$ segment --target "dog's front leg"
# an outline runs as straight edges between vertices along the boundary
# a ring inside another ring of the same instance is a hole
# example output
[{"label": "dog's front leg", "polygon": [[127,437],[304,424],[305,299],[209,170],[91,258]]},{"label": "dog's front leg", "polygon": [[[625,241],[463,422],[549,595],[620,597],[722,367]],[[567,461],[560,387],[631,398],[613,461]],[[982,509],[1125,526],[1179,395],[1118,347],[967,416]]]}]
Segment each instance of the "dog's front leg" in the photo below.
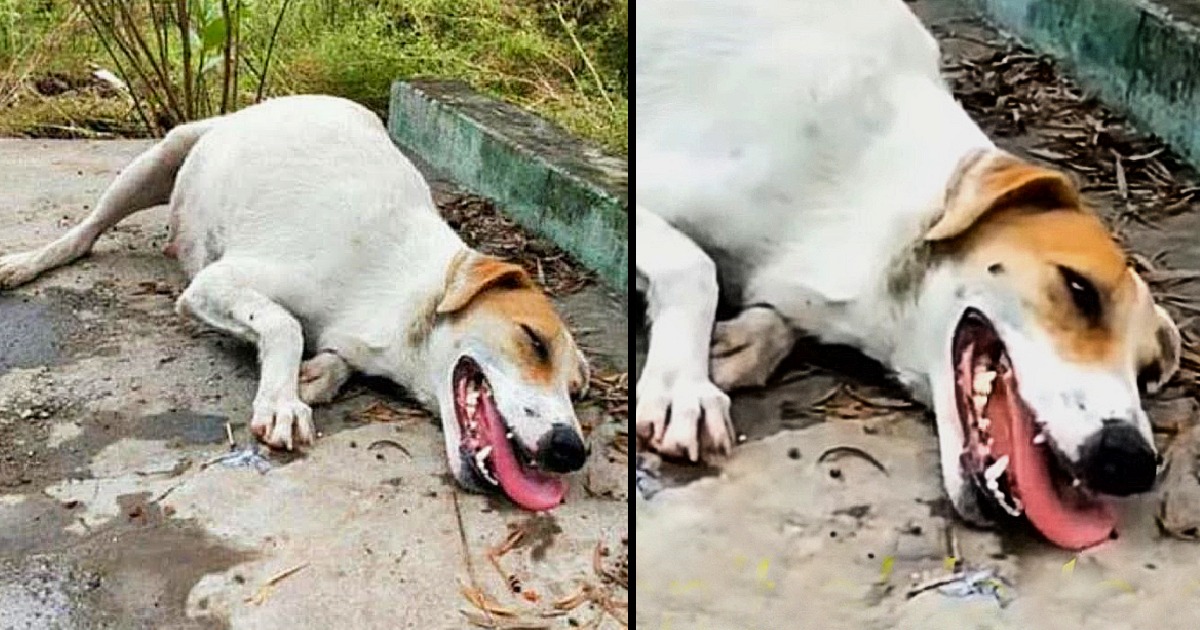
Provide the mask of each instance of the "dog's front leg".
[{"label": "dog's front leg", "polygon": [[312,443],[314,436],[311,408],[299,398],[298,383],[303,347],[303,337],[300,323],[281,306],[253,287],[254,270],[219,261],[205,268],[196,276],[177,302],[178,311],[234,336],[257,345],[261,370],[259,386],[254,402],[251,431],[271,447],[291,449],[296,444]]},{"label": "dog's front leg", "polygon": [[733,445],[733,428],[729,413],[730,399],[711,382],[708,372],[710,339],[712,334],[718,295],[715,265],[693,242],[659,217],[640,207],[635,208],[635,218],[638,237],[634,255],[637,272],[644,283],[651,325],[649,350],[645,366],[637,385],[636,423],[638,434],[654,449],[666,455],[681,456],[697,461],[701,455],[728,455]]}]

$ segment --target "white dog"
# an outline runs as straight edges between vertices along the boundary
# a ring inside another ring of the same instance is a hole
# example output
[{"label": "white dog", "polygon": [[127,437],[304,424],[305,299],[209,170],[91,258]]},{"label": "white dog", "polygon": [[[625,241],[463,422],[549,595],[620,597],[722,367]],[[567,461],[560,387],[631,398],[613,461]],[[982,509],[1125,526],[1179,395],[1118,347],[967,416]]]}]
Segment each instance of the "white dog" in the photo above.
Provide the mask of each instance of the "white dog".
[{"label": "white dog", "polygon": [[[828,342],[850,344],[889,367],[914,396],[936,414],[944,485],[962,517],[982,524],[1019,514],[1061,547],[1082,548],[1109,537],[1115,521],[1111,510],[1097,494],[1125,495],[1150,489],[1156,476],[1156,455],[1138,384],[1153,390],[1170,378],[1178,367],[1180,335],[1068,177],[1000,152],[957,103],[939,75],[938,44],[900,0],[657,0],[637,5],[636,64],[636,268],[652,322],[649,356],[637,388],[637,429],[653,448],[672,456],[727,452],[731,445],[727,390],[763,384],[802,330]],[[719,277],[721,291],[741,314],[713,327]]]},{"label": "white dog", "polygon": [[[460,483],[471,489],[500,490],[527,510],[547,510],[562,501],[566,484],[558,474],[580,469],[587,454],[570,396],[582,392],[588,381],[587,363],[551,303],[518,266],[474,252],[441,220],[422,175],[395,147],[376,115],[349,101],[320,95],[274,99],[227,116],[181,125],[130,164],[105,192],[91,216],[52,243],[36,251],[0,257],[0,288],[16,286],[87,253],[100,233],[131,213],[170,201],[172,254],[191,280],[176,309],[224,332],[257,345],[262,374],[254,404],[251,431],[270,446],[289,449],[314,440],[310,405],[331,400],[353,371],[390,378],[441,414],[450,468]],[[301,362],[306,347],[316,355]]]}]

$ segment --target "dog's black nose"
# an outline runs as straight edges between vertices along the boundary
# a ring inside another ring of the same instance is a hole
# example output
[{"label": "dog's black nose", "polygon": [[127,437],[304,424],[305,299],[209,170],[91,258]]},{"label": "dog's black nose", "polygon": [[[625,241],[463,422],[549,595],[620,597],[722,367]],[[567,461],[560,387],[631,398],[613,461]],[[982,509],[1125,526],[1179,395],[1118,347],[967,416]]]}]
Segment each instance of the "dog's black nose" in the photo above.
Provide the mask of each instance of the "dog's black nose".
[{"label": "dog's black nose", "polygon": [[1114,496],[1125,496],[1150,490],[1155,482],[1157,468],[1155,452],[1138,430],[1126,421],[1118,420],[1105,420],[1101,431],[1087,440],[1081,450],[1084,480],[1091,489]]},{"label": "dog's black nose", "polygon": [[571,472],[582,468],[587,457],[587,450],[579,433],[568,425],[555,423],[552,427],[551,431],[539,439],[536,459],[539,467],[549,471],[561,473]]}]

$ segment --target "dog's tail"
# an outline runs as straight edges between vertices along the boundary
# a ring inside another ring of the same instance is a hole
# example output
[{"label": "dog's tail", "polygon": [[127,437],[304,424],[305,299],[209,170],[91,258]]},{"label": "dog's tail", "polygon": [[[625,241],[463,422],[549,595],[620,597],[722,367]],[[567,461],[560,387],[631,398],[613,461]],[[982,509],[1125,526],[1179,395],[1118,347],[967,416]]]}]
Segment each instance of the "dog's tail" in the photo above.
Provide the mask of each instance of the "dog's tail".
[{"label": "dog's tail", "polygon": [[37,250],[0,257],[0,288],[10,288],[29,281],[46,271],[66,264],[88,253],[101,233],[133,213],[169,202],[176,175],[193,146],[216,122],[215,117],[182,125],[173,129],[159,142],[138,157],[122,171],[102,195],[94,211],[81,222],[56,240]]}]

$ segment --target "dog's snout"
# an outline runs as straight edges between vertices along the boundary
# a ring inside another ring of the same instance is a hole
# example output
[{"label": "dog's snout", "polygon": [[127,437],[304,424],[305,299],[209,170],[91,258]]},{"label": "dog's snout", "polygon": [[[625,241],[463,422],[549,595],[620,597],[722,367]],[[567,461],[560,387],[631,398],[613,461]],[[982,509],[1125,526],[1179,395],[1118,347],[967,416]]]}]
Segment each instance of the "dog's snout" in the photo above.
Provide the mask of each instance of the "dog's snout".
[{"label": "dog's snout", "polygon": [[1157,474],[1157,457],[1152,447],[1134,426],[1123,420],[1110,419],[1104,421],[1102,430],[1085,442],[1081,452],[1084,478],[1090,488],[1109,495],[1124,496],[1148,491],[1152,488]]},{"label": "dog's snout", "polygon": [[584,464],[588,454],[581,436],[577,431],[567,424],[555,423],[550,431],[539,440],[536,459],[539,466],[546,470],[561,473],[571,472],[580,469]]}]

